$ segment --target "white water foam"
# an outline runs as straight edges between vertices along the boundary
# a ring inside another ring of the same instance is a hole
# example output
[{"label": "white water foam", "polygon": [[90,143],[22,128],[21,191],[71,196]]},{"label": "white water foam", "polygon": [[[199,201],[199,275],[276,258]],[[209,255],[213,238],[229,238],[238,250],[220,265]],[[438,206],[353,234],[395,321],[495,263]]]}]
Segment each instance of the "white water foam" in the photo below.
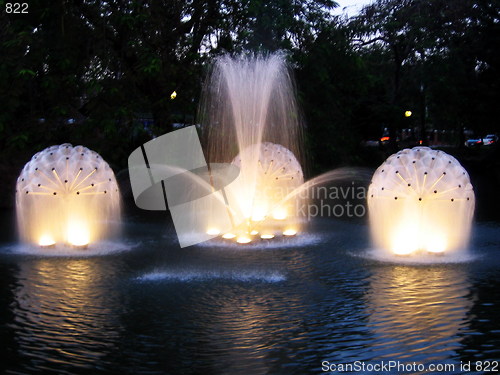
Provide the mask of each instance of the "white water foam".
[{"label": "white water foam", "polygon": [[0,254],[19,255],[32,255],[48,257],[86,257],[101,256],[124,252],[128,251],[139,246],[140,242],[129,242],[105,240],[90,244],[87,249],[77,249],[61,245],[57,245],[52,248],[42,248],[39,246],[30,244],[20,243],[13,244],[0,247]]},{"label": "white water foam", "polygon": [[427,265],[432,264],[450,264],[471,262],[477,260],[481,256],[465,252],[459,253],[439,254],[422,253],[406,256],[395,255],[379,249],[372,248],[362,252],[357,253],[351,252],[347,252],[351,255],[381,262],[400,264],[412,264],[416,265],[421,264]]},{"label": "white water foam", "polygon": [[274,271],[250,270],[240,270],[236,271],[230,270],[223,271],[205,270],[156,270],[136,278],[137,281],[144,282],[167,281],[189,282],[193,281],[224,280],[246,282],[259,282],[274,283],[281,282],[286,280],[286,276],[280,272]]},{"label": "white water foam", "polygon": [[198,244],[199,247],[206,247],[229,248],[243,250],[260,250],[286,248],[294,248],[315,245],[323,242],[324,237],[317,234],[301,233],[292,237],[276,237],[270,240],[257,240],[247,244],[241,244],[237,243],[233,240],[225,240],[221,238],[218,238]]}]

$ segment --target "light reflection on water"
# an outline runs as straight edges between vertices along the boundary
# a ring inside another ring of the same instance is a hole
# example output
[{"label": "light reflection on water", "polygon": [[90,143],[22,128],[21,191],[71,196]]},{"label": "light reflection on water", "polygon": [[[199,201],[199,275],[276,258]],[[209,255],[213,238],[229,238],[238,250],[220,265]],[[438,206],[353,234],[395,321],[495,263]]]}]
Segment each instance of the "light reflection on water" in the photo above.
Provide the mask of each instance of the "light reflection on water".
[{"label": "light reflection on water", "polygon": [[374,357],[390,360],[415,360],[421,363],[437,363],[445,361],[460,347],[460,338],[457,334],[462,330],[467,330],[467,314],[474,303],[469,296],[470,284],[467,279],[467,272],[462,268],[450,266],[414,267],[403,265],[377,267],[370,280],[370,291],[367,295],[367,308],[372,335],[371,344]]},{"label": "light reflection on water", "polygon": [[109,350],[113,350],[121,329],[116,313],[122,310],[117,290],[109,282],[115,278],[119,263],[99,262],[83,259],[66,259],[55,262],[48,257],[20,262],[15,277],[16,281],[13,287],[14,302],[10,306],[15,319],[8,325],[13,334],[20,358],[31,358],[31,364],[26,363],[28,369],[33,372],[42,368],[61,368],[61,372],[70,362],[74,367],[93,368]]},{"label": "light reflection on water", "polygon": [[129,251],[98,257],[44,257],[0,251],[0,340],[10,359],[0,364],[0,369],[12,373],[102,374],[107,373],[192,373],[241,374],[258,373],[289,374],[320,373],[322,360],[337,362],[396,360],[425,363],[500,358],[500,282],[497,277],[500,266],[498,227],[478,226],[475,251],[480,255],[474,262],[417,266],[382,262],[353,255],[363,253],[368,246],[365,226],[357,224],[326,222],[311,230],[317,241],[304,246],[280,247],[257,251],[253,248],[204,246],[179,250],[169,236],[156,240],[144,239],[144,245]]}]

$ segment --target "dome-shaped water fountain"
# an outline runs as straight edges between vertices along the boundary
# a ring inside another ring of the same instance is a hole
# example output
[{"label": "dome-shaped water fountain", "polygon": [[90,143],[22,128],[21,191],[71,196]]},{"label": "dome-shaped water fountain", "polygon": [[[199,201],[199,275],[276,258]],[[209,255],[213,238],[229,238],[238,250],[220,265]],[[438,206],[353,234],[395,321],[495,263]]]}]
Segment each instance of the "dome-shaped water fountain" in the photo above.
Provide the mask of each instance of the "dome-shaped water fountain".
[{"label": "dome-shaped water fountain", "polygon": [[17,181],[16,190],[16,210],[19,230],[22,241],[38,244],[43,247],[51,247],[57,244],[65,244],[78,248],[85,248],[90,243],[108,236],[118,229],[120,217],[120,195],[113,171],[100,155],[82,146],[73,147],[70,143],[50,147],[34,155],[24,167]]},{"label": "dome-shaped water fountain", "polygon": [[[263,239],[272,239],[278,233],[288,236],[296,235],[299,224],[299,219],[296,214],[295,200],[283,200],[286,196],[303,184],[303,174],[299,162],[291,151],[280,145],[264,141],[261,145],[252,145],[243,150],[231,163],[240,168],[240,178],[235,183],[233,190],[238,192],[238,197],[253,197],[249,199],[236,199],[237,203],[236,208],[242,211],[238,213],[246,218],[243,225],[232,232],[224,234],[223,238],[235,238],[239,243],[244,243],[254,236],[259,236]],[[245,163],[253,163],[253,157],[257,159],[256,170],[244,167]],[[252,177],[256,183],[251,185],[246,183]],[[252,176],[245,175],[251,172]]]},{"label": "dome-shaped water fountain", "polygon": [[455,252],[464,250],[468,244],[475,203],[474,193],[468,174],[456,159],[444,152],[424,147],[417,147],[412,149],[405,149],[391,156],[375,171],[368,192],[368,204],[372,236],[376,247],[397,255],[408,255],[421,251],[433,253]]},{"label": "dome-shaped water fountain", "polygon": [[[301,153],[301,129],[292,81],[283,56],[279,54],[233,58],[225,56],[218,59],[206,84],[200,115],[200,121],[204,126],[207,158],[210,163],[231,163],[239,167],[240,173],[236,181],[224,190],[229,203],[228,210],[233,217],[233,222],[242,224],[236,225],[230,233],[221,233],[225,239],[234,239],[240,243],[249,243],[255,238],[270,239],[277,235],[294,236],[299,230],[299,221],[296,215],[297,196],[287,200],[283,199],[303,183],[302,169],[299,161]],[[209,233],[219,233],[218,228],[209,226]]]}]

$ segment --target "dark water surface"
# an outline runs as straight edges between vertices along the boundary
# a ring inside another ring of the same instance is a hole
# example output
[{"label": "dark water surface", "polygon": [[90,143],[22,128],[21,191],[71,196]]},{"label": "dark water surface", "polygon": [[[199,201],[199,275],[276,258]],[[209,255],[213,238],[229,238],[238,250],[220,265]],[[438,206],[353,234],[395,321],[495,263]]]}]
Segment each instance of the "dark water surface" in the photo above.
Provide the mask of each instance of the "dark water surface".
[{"label": "dark water surface", "polygon": [[109,247],[115,250],[106,255],[106,246],[95,256],[45,256],[24,250],[5,242],[0,247],[0,337],[3,354],[0,371],[9,374],[55,373],[60,374],[100,373],[145,374],[289,374],[322,373],[322,360],[337,363],[394,361],[457,364],[469,361],[499,360],[500,353],[500,225],[496,223],[476,223],[471,247],[472,261],[451,264],[415,265],[384,263],[362,256],[369,246],[367,226],[360,224],[326,220],[315,224],[306,235],[267,247],[221,246],[216,243],[179,250],[173,232],[160,223],[127,222],[127,237]]}]

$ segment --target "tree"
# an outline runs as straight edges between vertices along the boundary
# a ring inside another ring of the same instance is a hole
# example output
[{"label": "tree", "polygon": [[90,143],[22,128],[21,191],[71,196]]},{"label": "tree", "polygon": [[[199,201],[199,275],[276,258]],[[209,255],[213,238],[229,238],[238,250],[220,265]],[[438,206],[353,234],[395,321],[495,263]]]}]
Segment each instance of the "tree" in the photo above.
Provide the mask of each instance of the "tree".
[{"label": "tree", "polygon": [[[421,0],[379,0],[361,10],[361,14],[350,23],[357,36],[355,40],[356,46],[361,49],[376,46],[381,48],[388,53],[392,62],[392,73],[388,90],[387,101],[392,110],[388,113],[391,135],[391,139],[395,140],[395,133],[401,123],[403,110],[404,94],[412,91],[420,93],[414,96],[416,112],[420,119],[422,136],[425,128],[428,87],[433,83],[429,66],[431,61],[435,64],[437,56],[446,56],[454,53],[454,41],[461,40],[462,42],[468,26],[470,13],[474,5],[474,0],[461,0],[451,3],[444,0],[425,1]],[[403,72],[407,75],[404,81],[414,87],[402,92]]]},{"label": "tree", "polygon": [[300,102],[304,110],[307,126],[306,133],[307,147],[314,165],[315,173],[336,166],[355,163],[359,162],[359,145],[367,127],[371,126],[373,112],[367,99],[372,88],[372,77],[368,77],[363,60],[355,54],[350,43],[350,33],[349,28],[333,23],[328,27],[324,28],[300,57],[297,78],[300,95]]},{"label": "tree", "polygon": [[[117,155],[111,156],[117,160],[125,160],[129,147],[126,141],[135,135],[146,135],[137,119],[139,113],[152,112],[158,132],[169,131],[173,122],[187,122],[187,114],[191,115],[189,121],[193,121],[202,78],[202,67],[207,58],[208,41],[220,22],[222,9],[227,9],[234,1],[229,0],[185,1],[130,1],[38,2],[30,2],[30,11],[28,15],[1,14],[0,45],[3,58],[0,64],[0,99],[9,106],[0,116],[0,126],[4,149],[29,146],[39,149],[50,143],[67,141],[76,142],[84,141],[99,151],[112,144]],[[178,94],[175,100],[169,98],[174,89]],[[66,126],[74,121],[78,126]]]},{"label": "tree", "polygon": [[[257,50],[298,49],[317,32],[335,4],[332,0],[323,0],[319,2],[283,0],[272,2],[257,0],[200,0],[140,1],[134,0],[101,2],[96,0],[49,2],[34,0],[27,15],[1,14],[0,44],[4,58],[0,64],[0,96],[9,108],[0,115],[0,131],[4,132],[4,146],[41,148],[52,142],[84,142],[99,151],[111,143],[114,147],[116,160],[121,160],[128,150],[127,141],[137,144],[132,138],[147,136],[140,121],[141,115],[151,113],[156,129],[151,130],[157,134],[169,131],[174,122],[193,122],[205,69],[212,57],[225,51],[236,52],[251,48]],[[173,91],[178,92],[175,100],[170,99]],[[14,122],[20,124],[16,129],[11,126]],[[69,127],[68,122],[78,124]]]}]

